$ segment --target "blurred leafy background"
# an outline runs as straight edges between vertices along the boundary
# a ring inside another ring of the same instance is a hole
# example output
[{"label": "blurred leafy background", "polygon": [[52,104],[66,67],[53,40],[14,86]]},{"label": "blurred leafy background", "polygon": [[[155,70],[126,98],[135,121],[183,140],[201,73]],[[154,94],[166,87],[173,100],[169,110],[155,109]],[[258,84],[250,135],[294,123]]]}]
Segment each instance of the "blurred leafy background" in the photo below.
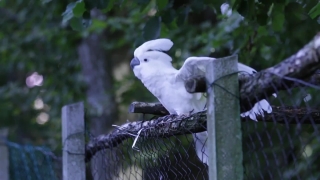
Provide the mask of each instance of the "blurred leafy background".
[{"label": "blurred leafy background", "polygon": [[[223,0],[88,0],[68,1],[55,0],[30,1],[16,0],[0,0],[0,113],[1,127],[9,127],[9,140],[19,143],[30,143],[34,145],[46,145],[57,154],[62,153],[60,112],[63,105],[85,100],[88,125],[88,132],[94,136],[109,132],[112,128],[112,124],[122,124],[127,120],[134,121],[142,117],[126,113],[128,106],[132,101],[157,101],[133,75],[129,67],[129,63],[136,47],[145,41],[160,37],[171,38],[175,44],[169,53],[173,58],[175,67],[179,68],[188,56],[205,56],[222,57],[234,54],[239,54],[239,61],[259,70],[272,66],[294,53],[310,40],[320,29],[320,5],[318,0]],[[283,97],[281,103],[287,102],[291,105],[303,105],[301,100],[305,92],[311,93],[313,98],[309,103],[314,105],[319,101],[314,90],[300,90],[288,98]],[[229,3],[233,11],[231,16],[222,15],[220,7],[224,3]],[[281,104],[277,100],[274,104]]]}]

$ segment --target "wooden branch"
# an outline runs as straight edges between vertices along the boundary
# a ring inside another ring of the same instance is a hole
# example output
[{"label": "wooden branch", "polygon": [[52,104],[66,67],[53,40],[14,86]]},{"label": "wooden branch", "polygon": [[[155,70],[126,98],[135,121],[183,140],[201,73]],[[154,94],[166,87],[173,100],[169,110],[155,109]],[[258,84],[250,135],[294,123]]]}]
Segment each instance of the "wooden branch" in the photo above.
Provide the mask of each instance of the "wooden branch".
[{"label": "wooden branch", "polygon": [[202,132],[206,130],[206,112],[199,112],[187,117],[188,116],[169,115],[152,120],[148,121],[139,121],[127,123],[118,127],[111,134],[101,135],[89,141],[86,146],[86,154],[85,158],[86,162],[90,161],[90,160],[95,153],[103,149],[111,148],[116,146],[121,143],[125,140],[129,138],[134,138],[133,134],[134,135],[139,134],[139,137],[152,137],[161,138],[168,137],[176,135],[188,134],[193,133]]},{"label": "wooden branch", "polygon": [[[265,113],[264,117],[258,116],[258,121],[271,122],[284,123],[288,123],[299,124],[297,123],[306,124],[311,123],[312,121],[317,124],[320,124],[320,109],[312,108],[297,108],[289,106],[284,107],[276,106],[272,106],[273,111],[269,114]],[[147,114],[145,110],[146,109],[157,106],[158,110],[164,108],[161,103],[154,103],[138,102],[134,102],[130,105],[133,106],[136,111],[131,111],[131,113],[143,113]],[[250,118],[246,117],[240,119],[243,121],[250,120]],[[164,111],[158,112],[152,111],[159,115]],[[304,117],[309,117],[309,116],[313,118],[311,120]],[[166,114],[164,113],[160,115],[168,115],[170,114],[168,113]]]},{"label": "wooden branch", "polygon": [[[184,134],[188,134],[206,131],[206,122],[207,120],[206,111],[202,111],[191,115],[192,116],[187,116],[169,115],[148,121],[139,121],[127,123],[118,127],[112,133],[99,136],[90,140],[86,146],[86,163],[99,151],[105,149],[112,148],[117,146],[127,139],[135,137],[133,135],[139,134],[139,137],[162,138],[180,135]],[[289,124],[296,124],[300,123],[307,124],[320,124],[320,109],[314,109],[286,107],[279,107],[273,106],[273,112],[270,114],[265,114],[265,117],[258,117],[258,121]],[[146,109],[150,112],[150,107],[155,107],[162,109],[160,103],[142,103],[136,102],[131,105],[135,111],[133,113],[147,112],[143,110]],[[257,123],[251,120],[248,118],[241,118],[242,121],[247,121],[250,123]],[[160,111],[155,114],[160,114],[165,111]]]},{"label": "wooden branch", "polygon": [[[199,76],[191,79],[189,79],[185,82],[185,86],[186,90],[190,93],[202,92],[206,92],[206,81],[205,77],[203,77]],[[293,84],[290,88],[302,87],[309,86],[319,86],[320,89],[320,70],[317,70],[315,73],[308,78],[304,79],[301,80],[307,84],[299,84],[298,82]],[[244,81],[247,81],[247,78],[253,78],[250,76],[254,76],[255,75],[241,74],[239,76],[239,83],[240,85],[244,83]],[[241,86],[240,89],[241,91]]]},{"label": "wooden branch", "polygon": [[160,103],[153,103],[137,102],[133,102],[129,107],[129,112],[132,113],[138,113],[147,114],[160,115],[165,116],[163,115],[168,115],[169,113],[165,107]]},{"label": "wooden branch", "polygon": [[[241,112],[244,112],[250,110],[254,104],[258,101],[267,97],[271,96],[271,94],[283,90],[297,86],[297,82],[292,79],[309,80],[315,82],[319,85],[319,74],[315,77],[311,76],[320,68],[320,33],[318,33],[311,42],[310,42],[295,54],[276,65],[267,69],[261,71],[253,75],[241,73],[239,77],[240,92],[240,96]],[[204,77],[196,77],[185,82],[185,86],[188,92],[192,93],[201,92],[206,92],[206,88],[205,81]]]}]

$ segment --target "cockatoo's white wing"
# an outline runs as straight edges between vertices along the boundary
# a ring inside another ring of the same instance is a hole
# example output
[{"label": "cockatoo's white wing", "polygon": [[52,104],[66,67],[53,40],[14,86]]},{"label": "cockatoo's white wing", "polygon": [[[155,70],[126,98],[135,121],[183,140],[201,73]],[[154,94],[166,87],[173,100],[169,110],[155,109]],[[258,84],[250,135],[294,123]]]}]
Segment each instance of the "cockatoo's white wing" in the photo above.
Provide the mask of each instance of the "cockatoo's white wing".
[{"label": "cockatoo's white wing", "polygon": [[[185,81],[188,79],[198,76],[205,76],[206,66],[211,62],[215,60],[215,58],[207,57],[190,57],[186,59],[183,65],[178,71],[175,78],[177,82],[178,81]],[[204,101],[206,101],[204,97],[203,98],[204,93],[196,93],[192,95],[196,98],[194,99],[204,99]]]},{"label": "cockatoo's white wing", "polygon": [[257,71],[250,67],[241,63],[238,63],[238,69],[239,73],[245,72],[251,74],[253,74],[257,72]]},{"label": "cockatoo's white wing", "polygon": [[187,79],[197,76],[203,76],[205,75],[206,67],[209,63],[215,60],[215,58],[207,57],[191,57],[187,58],[182,67],[181,67],[176,75],[176,79],[186,80]]}]

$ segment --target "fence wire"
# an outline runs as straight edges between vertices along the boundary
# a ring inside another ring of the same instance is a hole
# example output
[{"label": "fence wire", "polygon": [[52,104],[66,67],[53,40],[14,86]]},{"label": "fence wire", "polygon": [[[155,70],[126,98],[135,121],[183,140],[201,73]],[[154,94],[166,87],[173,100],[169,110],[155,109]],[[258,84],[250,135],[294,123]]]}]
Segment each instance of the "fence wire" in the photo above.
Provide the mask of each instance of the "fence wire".
[{"label": "fence wire", "polygon": [[54,155],[51,150],[45,147],[39,146],[26,145],[22,145],[12,142],[7,142],[6,145],[9,151],[9,163],[10,179],[13,180],[58,180],[62,179],[62,163],[61,158]]},{"label": "fence wire", "polygon": [[[181,136],[166,138],[145,138],[141,137],[136,145],[140,150],[136,150],[132,149],[133,140],[127,140],[124,142],[117,148],[110,150],[105,150],[94,156],[91,161],[92,167],[92,173],[93,179],[143,179],[147,180],[160,179],[164,180],[167,179],[207,179],[208,174],[205,165],[201,163],[195,153],[192,136],[188,135],[181,135]],[[100,167],[102,163],[94,163],[97,161],[101,161],[105,161],[104,167]]]},{"label": "fence wire", "polygon": [[[245,170],[245,179],[251,180],[256,179],[320,179],[319,162],[320,149],[319,118],[320,108],[319,110],[320,101],[318,95],[318,90],[314,88],[303,87],[296,87],[296,88],[278,92],[278,97],[270,99],[270,102],[273,107],[273,112],[270,116],[263,118],[264,121],[256,123],[249,120],[242,123],[243,141],[243,153],[244,159],[243,163]],[[297,83],[298,86],[302,83]]]},{"label": "fence wire", "polygon": [[[319,161],[320,149],[320,136],[319,132],[320,114],[320,96],[318,96],[318,86],[308,87],[306,82],[300,80],[295,83],[294,87],[279,91],[275,90],[277,97],[271,97],[267,99],[273,109],[272,113],[265,113],[263,117],[258,117],[258,122],[246,118],[242,118],[242,143],[243,155],[244,179],[248,180],[267,179],[299,179],[303,180],[320,179],[320,165]],[[120,137],[116,144],[103,144],[109,148],[104,148],[91,158],[90,165],[91,178],[96,180],[113,179],[124,179],[149,180],[158,179],[162,180],[191,179],[199,180],[208,179],[208,167],[199,160],[195,152],[194,142],[197,141],[189,133],[168,137],[145,137],[141,136],[135,144],[134,139],[138,134],[130,134],[130,132],[126,132],[131,138]],[[174,127],[178,129],[182,127]]]}]

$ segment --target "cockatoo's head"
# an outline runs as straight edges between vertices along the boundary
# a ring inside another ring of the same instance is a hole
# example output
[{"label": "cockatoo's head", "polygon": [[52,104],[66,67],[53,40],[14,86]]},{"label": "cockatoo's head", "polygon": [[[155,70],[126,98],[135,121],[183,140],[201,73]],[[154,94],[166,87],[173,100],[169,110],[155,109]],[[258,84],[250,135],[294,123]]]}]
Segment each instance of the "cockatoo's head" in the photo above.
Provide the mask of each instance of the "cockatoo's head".
[{"label": "cockatoo's head", "polygon": [[171,40],[167,39],[157,39],[155,40],[151,40],[144,43],[140,46],[134,51],[134,58],[131,60],[130,65],[136,77],[140,79],[144,76],[150,76],[150,75],[159,73],[162,70],[167,67],[172,67],[171,63],[172,59],[169,55],[166,54],[162,51],[168,51],[173,46],[173,42]]}]

